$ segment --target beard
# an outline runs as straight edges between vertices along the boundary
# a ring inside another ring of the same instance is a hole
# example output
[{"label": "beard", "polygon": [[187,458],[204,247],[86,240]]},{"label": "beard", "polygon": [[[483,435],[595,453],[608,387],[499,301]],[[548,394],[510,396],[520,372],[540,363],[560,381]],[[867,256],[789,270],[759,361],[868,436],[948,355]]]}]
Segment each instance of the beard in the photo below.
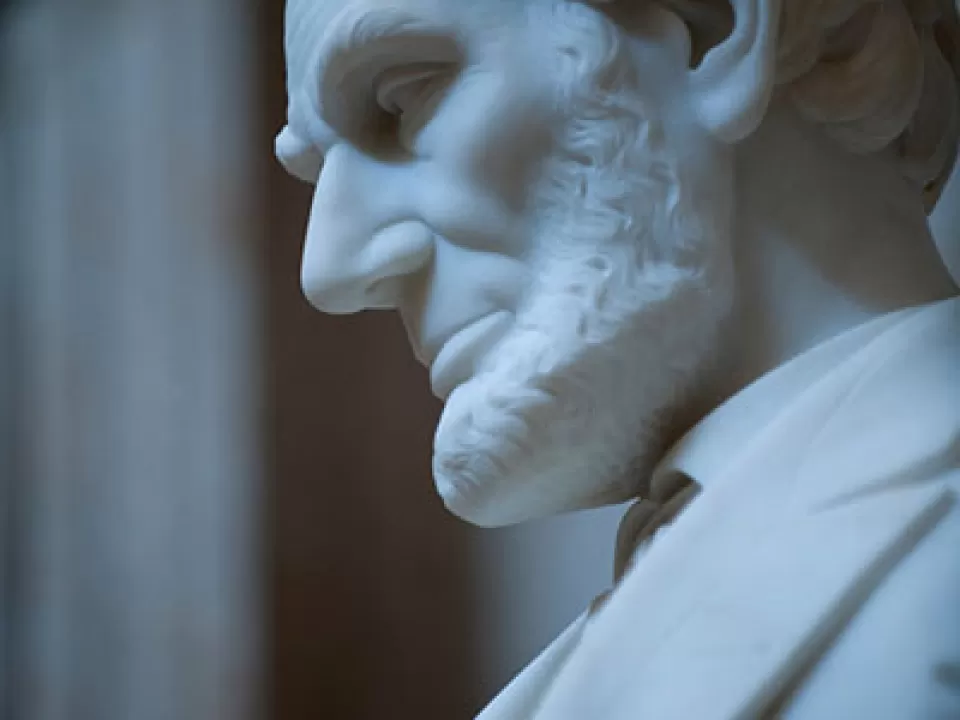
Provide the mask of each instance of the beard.
[{"label": "beard", "polygon": [[557,40],[573,66],[561,74],[569,80],[559,90],[562,132],[533,192],[533,282],[510,330],[487,354],[473,377],[449,395],[435,436],[433,468],[436,486],[449,510],[476,525],[495,526],[566,511],[619,502],[640,495],[663,443],[663,426],[695,385],[733,300],[729,241],[729,198],[717,195],[718,184],[688,171],[667,144],[661,123],[643,107],[616,29],[604,19],[581,14],[592,10],[571,5],[567,12],[581,13],[575,22],[560,25],[574,36]]}]

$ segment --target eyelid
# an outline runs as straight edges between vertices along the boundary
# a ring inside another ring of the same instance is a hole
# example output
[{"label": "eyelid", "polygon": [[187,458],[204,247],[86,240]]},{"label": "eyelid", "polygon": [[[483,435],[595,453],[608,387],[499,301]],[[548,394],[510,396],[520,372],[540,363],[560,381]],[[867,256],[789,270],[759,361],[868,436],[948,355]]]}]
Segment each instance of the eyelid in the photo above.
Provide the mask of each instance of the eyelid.
[{"label": "eyelid", "polygon": [[465,55],[459,35],[447,28],[431,27],[412,21],[405,24],[391,21],[392,27],[378,28],[364,36],[353,33],[350,42],[328,49],[321,48],[317,82],[318,92],[312,96],[317,116],[338,133],[340,137],[362,142],[391,130],[394,118],[378,105],[376,96],[377,80],[390,68],[432,67],[438,70],[455,71],[464,65]]},{"label": "eyelid", "polygon": [[395,101],[395,94],[400,90],[434,78],[448,69],[448,65],[443,63],[415,63],[387,70],[374,80],[374,90],[377,106],[391,114],[397,114],[402,108]]}]

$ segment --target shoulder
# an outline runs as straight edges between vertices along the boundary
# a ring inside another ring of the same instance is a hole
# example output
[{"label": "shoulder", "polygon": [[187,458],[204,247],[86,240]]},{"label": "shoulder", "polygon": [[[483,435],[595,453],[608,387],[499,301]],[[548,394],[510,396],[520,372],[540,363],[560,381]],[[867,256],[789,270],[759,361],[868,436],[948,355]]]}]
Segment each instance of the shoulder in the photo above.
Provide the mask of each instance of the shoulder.
[{"label": "shoulder", "polygon": [[952,496],[952,504],[943,518],[891,569],[798,686],[783,715],[789,718],[852,717],[891,718],[960,717],[960,468],[955,467],[936,478]]}]

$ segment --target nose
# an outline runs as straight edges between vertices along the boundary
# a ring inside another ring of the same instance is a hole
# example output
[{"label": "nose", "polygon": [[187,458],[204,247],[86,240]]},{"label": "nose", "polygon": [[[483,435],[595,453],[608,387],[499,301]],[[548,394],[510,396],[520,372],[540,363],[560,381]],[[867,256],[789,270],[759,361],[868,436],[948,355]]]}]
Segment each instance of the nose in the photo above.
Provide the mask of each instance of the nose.
[{"label": "nose", "polygon": [[410,277],[427,265],[433,255],[434,239],[432,231],[422,222],[410,219],[413,214],[405,196],[409,178],[403,177],[403,166],[379,162],[346,145],[338,144],[327,155],[317,183],[304,248],[301,271],[301,283],[305,296],[318,309],[327,313],[344,314],[367,309],[396,307]]}]

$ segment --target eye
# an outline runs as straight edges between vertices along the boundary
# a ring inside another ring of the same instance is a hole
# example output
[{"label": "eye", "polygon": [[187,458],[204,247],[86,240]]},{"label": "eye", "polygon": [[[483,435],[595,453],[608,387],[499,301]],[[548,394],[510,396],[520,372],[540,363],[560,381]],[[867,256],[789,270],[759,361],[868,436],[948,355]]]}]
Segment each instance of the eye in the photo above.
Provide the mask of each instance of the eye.
[{"label": "eye", "polygon": [[376,79],[374,88],[377,106],[386,113],[397,118],[416,112],[423,108],[431,97],[440,87],[447,71],[446,64],[430,63],[417,63],[385,71]]}]

